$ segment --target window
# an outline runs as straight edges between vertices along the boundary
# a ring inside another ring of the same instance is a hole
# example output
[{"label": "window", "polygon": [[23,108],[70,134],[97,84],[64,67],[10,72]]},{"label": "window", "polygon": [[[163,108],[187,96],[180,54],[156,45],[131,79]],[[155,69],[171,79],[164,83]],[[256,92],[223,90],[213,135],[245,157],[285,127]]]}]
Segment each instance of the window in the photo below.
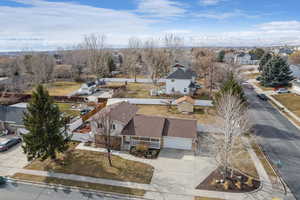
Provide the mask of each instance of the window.
[{"label": "window", "polygon": [[103,128],[103,127],[102,123],[97,123],[97,128]]},{"label": "window", "polygon": [[175,92],[175,88],[173,86],[172,91],[173,92]]},{"label": "window", "polygon": [[116,128],[115,123],[114,125],[113,123],[111,127],[114,131]]},{"label": "window", "polygon": [[171,82],[175,82],[174,78],[173,80],[172,78]]},{"label": "window", "polygon": [[187,88],[184,88],[184,92],[187,92]]}]

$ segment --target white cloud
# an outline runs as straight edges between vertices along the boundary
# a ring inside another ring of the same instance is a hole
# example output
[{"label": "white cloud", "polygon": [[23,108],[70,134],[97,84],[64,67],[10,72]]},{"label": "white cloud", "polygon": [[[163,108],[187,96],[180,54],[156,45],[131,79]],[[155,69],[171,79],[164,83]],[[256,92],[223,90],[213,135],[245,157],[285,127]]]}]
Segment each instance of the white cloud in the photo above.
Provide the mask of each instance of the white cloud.
[{"label": "white cloud", "polygon": [[200,0],[200,4],[205,6],[209,6],[216,5],[225,0]]},{"label": "white cloud", "polygon": [[296,30],[300,30],[300,21],[275,21],[273,22],[265,23],[257,26],[259,29],[267,31],[279,31]]},{"label": "white cloud", "polygon": [[187,11],[184,7],[186,6],[182,3],[177,2],[172,0],[139,0],[137,12],[144,14],[147,16],[154,17],[174,17],[183,16]]},{"label": "white cloud", "polygon": [[260,16],[258,15],[250,15],[245,12],[241,10],[235,10],[231,12],[206,12],[193,15],[196,17],[202,18],[206,18],[213,19],[222,20],[230,18],[240,17],[249,18],[255,18]]},{"label": "white cloud", "polygon": [[84,35],[92,33],[102,33],[113,39],[108,42],[114,45],[125,45],[126,38],[132,35],[151,33],[150,24],[155,21],[145,19],[129,11],[121,11],[110,9],[100,8],[72,3],[50,2],[43,0],[15,0],[16,2],[30,5],[25,7],[18,7],[0,6],[0,26],[6,28],[1,30],[0,35],[0,46],[8,50],[15,50],[27,47],[38,46],[38,43],[43,48],[47,48],[70,45],[79,42]]}]

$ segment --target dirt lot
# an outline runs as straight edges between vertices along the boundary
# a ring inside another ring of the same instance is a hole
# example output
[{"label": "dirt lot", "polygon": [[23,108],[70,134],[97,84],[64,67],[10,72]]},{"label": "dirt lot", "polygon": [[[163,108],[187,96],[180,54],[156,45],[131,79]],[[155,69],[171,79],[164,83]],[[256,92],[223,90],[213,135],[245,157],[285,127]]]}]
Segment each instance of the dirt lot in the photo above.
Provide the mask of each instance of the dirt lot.
[{"label": "dirt lot", "polygon": [[172,108],[168,110],[168,106],[147,105],[138,105],[139,109],[137,114],[142,114],[156,116],[170,117],[188,119],[196,119],[198,123],[205,124],[214,124],[216,121],[215,112],[216,112],[213,108],[209,108],[206,114],[204,110],[202,107],[196,106],[193,114],[183,114],[178,112],[176,106],[172,106]]},{"label": "dirt lot", "polygon": [[289,110],[295,114],[299,117],[300,117],[300,95],[295,94],[291,93],[287,94],[283,94],[273,95],[274,98],[289,109]]}]

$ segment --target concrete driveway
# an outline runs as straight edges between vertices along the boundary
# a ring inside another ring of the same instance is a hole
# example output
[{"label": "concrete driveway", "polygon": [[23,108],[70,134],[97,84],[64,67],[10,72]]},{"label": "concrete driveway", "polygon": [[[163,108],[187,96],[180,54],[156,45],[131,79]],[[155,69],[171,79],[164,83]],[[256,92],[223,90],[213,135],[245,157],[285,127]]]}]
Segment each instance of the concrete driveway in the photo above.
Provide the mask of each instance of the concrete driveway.
[{"label": "concrete driveway", "polygon": [[192,190],[204,180],[215,168],[214,162],[211,158],[199,156],[195,156],[193,152],[180,150],[170,149],[162,149],[159,156],[157,160],[151,160],[149,164],[153,165],[155,169],[151,184],[155,186],[158,191],[172,193],[182,193],[187,191]]},{"label": "concrete driveway", "polygon": [[[21,144],[19,144],[15,146],[4,152],[0,152],[0,176],[2,176],[13,175],[17,170],[22,168],[28,163],[25,155],[21,147]],[[0,142],[5,140],[10,137],[14,137],[12,136],[8,136],[6,137],[2,137],[0,138]]]}]

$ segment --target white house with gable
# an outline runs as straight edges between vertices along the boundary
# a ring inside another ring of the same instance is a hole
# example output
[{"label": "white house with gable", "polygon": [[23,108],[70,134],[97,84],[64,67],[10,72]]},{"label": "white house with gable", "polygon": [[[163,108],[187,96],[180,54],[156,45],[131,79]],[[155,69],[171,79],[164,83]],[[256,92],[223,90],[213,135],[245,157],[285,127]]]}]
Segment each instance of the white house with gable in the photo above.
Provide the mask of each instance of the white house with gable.
[{"label": "white house with gable", "polygon": [[191,94],[195,92],[196,88],[196,81],[195,83],[196,77],[196,73],[192,70],[189,68],[187,68],[182,65],[176,64],[176,65],[172,67],[172,71],[166,78],[166,94]]}]

